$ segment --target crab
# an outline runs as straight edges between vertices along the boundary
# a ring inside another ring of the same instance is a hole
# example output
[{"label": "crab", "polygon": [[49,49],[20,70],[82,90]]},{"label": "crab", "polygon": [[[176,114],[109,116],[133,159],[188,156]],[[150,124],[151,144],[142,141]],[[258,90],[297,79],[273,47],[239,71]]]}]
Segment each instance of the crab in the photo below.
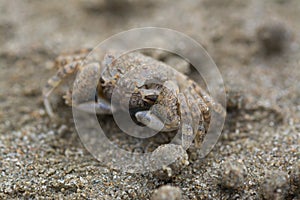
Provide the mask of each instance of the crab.
[{"label": "crab", "polygon": [[[92,57],[89,61],[87,55],[92,51],[88,49],[77,52],[73,55],[58,56],[54,64],[58,67],[57,73],[49,79],[43,90],[44,103],[47,112],[52,118],[54,114],[50,106],[49,97],[54,89],[68,76],[77,72],[79,73],[74,83],[73,91],[69,90],[64,97],[68,105],[73,106],[86,112],[95,112],[98,114],[111,114],[123,110],[128,109],[138,123],[154,130],[165,132],[180,130],[182,134],[182,143],[183,147],[188,147],[194,142],[195,147],[199,148],[206,134],[210,121],[212,111],[224,117],[225,113],[223,106],[218,103],[199,85],[187,76],[168,65],[151,57],[149,57],[137,52],[131,52],[123,55],[116,53],[106,53],[103,59]],[[97,89],[95,90],[95,83],[97,83]],[[81,61],[85,58],[85,62]]]}]

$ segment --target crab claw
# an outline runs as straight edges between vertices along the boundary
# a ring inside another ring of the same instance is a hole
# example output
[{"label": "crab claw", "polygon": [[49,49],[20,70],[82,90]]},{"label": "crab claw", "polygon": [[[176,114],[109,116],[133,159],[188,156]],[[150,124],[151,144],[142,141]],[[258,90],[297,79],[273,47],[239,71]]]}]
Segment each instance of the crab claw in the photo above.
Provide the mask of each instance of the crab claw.
[{"label": "crab claw", "polygon": [[147,127],[156,131],[162,131],[164,128],[164,124],[158,117],[151,113],[151,111],[140,111],[136,113],[135,116],[137,120],[138,121],[143,124],[147,126]]},{"label": "crab claw", "polygon": [[103,100],[103,101],[94,102],[94,101],[87,102],[79,104],[80,105],[75,105],[76,108],[83,111],[90,113],[105,114],[112,114],[113,110],[112,106],[107,102]]}]

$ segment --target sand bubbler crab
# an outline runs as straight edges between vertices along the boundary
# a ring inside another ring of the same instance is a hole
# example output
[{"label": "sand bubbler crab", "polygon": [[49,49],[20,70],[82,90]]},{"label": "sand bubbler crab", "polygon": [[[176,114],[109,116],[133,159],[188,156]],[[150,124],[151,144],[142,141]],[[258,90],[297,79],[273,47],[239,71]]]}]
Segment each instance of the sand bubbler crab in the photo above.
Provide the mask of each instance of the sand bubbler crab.
[{"label": "sand bubbler crab", "polygon": [[[128,109],[129,103],[129,111],[137,123],[157,131],[166,132],[180,130],[182,135],[182,147],[187,148],[194,142],[195,148],[200,148],[210,122],[211,112],[214,112],[223,117],[225,116],[225,109],[218,103],[199,85],[187,76],[168,65],[151,57],[142,54],[137,52],[131,52],[123,55],[116,53],[106,53],[103,59],[97,56],[87,59],[85,59],[91,50],[87,49],[76,52],[72,55],[59,56],[55,61],[55,65],[58,69],[57,73],[49,79],[43,90],[44,102],[47,113],[52,117],[54,116],[48,98],[54,89],[68,76],[77,72],[79,73],[74,83],[73,90],[68,91],[64,97],[66,104],[87,112],[95,112],[98,114],[112,114],[121,110]],[[117,98],[117,103],[112,98],[113,90]],[[93,89],[96,81],[98,83],[96,91]],[[129,97],[129,102],[124,98]],[[124,75],[133,72],[128,76]]]}]

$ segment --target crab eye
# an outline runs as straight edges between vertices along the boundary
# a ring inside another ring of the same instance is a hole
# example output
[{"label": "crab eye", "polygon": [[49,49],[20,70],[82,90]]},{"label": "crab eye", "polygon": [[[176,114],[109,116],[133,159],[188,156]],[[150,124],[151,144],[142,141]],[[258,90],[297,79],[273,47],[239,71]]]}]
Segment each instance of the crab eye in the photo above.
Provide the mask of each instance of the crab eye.
[{"label": "crab eye", "polygon": [[104,84],[104,81],[102,77],[100,79],[100,83],[103,84]]},{"label": "crab eye", "polygon": [[144,100],[149,103],[152,104],[154,104],[156,101],[158,97],[158,95],[148,95],[146,96],[145,96]]}]

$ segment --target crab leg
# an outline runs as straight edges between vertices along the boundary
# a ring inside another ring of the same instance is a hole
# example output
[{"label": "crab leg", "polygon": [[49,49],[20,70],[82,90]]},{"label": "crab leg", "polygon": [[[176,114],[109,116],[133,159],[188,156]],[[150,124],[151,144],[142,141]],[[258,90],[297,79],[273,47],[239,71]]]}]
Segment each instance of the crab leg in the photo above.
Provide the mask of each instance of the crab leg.
[{"label": "crab leg", "polygon": [[184,94],[180,93],[178,95],[178,102],[180,107],[181,117],[181,127],[180,125],[181,131],[180,129],[182,136],[182,145],[184,149],[187,149],[192,143],[194,139],[193,125],[193,121],[192,117],[190,113],[190,110],[186,101]]},{"label": "crab leg", "polygon": [[[186,96],[187,96],[188,104],[190,108],[192,114],[194,126],[194,130],[195,136],[194,140],[195,144],[195,147],[198,148],[200,147],[203,141],[205,134],[206,134],[204,125],[204,121],[202,113],[199,107],[198,106],[197,101],[191,93],[187,93]],[[197,97],[200,98],[202,97]],[[190,92],[192,92],[191,90]]]},{"label": "crab leg", "polygon": [[111,103],[106,100],[100,96],[101,90],[97,89],[99,78],[101,74],[101,68],[99,63],[91,63],[84,66],[80,71],[78,75],[74,84],[72,95],[73,105],[78,109],[86,112],[102,114],[112,114],[113,110]]},{"label": "crab leg", "polygon": [[60,68],[64,66],[69,63],[82,60],[86,58],[86,56],[93,50],[90,48],[84,48],[86,49],[81,49],[77,51],[73,51],[73,52],[67,54],[61,55],[55,58],[54,65],[55,68]]},{"label": "crab leg", "polygon": [[111,104],[105,100],[103,99],[99,100],[101,101],[98,100],[98,102],[93,101],[82,103],[74,106],[78,109],[87,112],[91,113],[104,114],[112,114],[113,110]]},{"label": "crab leg", "polygon": [[78,69],[81,65],[81,63],[80,61],[76,61],[68,64],[59,69],[56,74],[49,79],[47,83],[43,89],[44,104],[47,112],[50,117],[53,117],[54,115],[48,98],[55,88],[59,86],[59,85],[65,77],[73,73],[78,70]]},{"label": "crab leg", "polygon": [[63,79],[69,75],[75,73],[81,65],[82,61],[87,55],[91,50],[90,49],[86,49],[76,52],[73,53],[78,55],[72,55],[58,56],[55,60],[54,67],[59,68],[56,74],[49,79],[44,87],[42,91],[44,99],[44,105],[46,109],[46,111],[50,117],[53,117],[54,115],[48,98],[55,88],[59,86]]},{"label": "crab leg", "polygon": [[[195,90],[199,95],[201,97],[202,101],[204,100],[203,104],[204,103],[207,104],[208,107],[213,110],[219,114],[223,117],[227,116],[226,115],[226,112],[222,105],[221,105],[214,100],[207,92],[198,85],[195,83],[191,83],[191,84]],[[204,116],[204,119],[207,119],[208,117],[206,114]],[[205,110],[204,109],[205,113],[206,113],[209,113]],[[209,117],[210,118],[210,115]]]}]

